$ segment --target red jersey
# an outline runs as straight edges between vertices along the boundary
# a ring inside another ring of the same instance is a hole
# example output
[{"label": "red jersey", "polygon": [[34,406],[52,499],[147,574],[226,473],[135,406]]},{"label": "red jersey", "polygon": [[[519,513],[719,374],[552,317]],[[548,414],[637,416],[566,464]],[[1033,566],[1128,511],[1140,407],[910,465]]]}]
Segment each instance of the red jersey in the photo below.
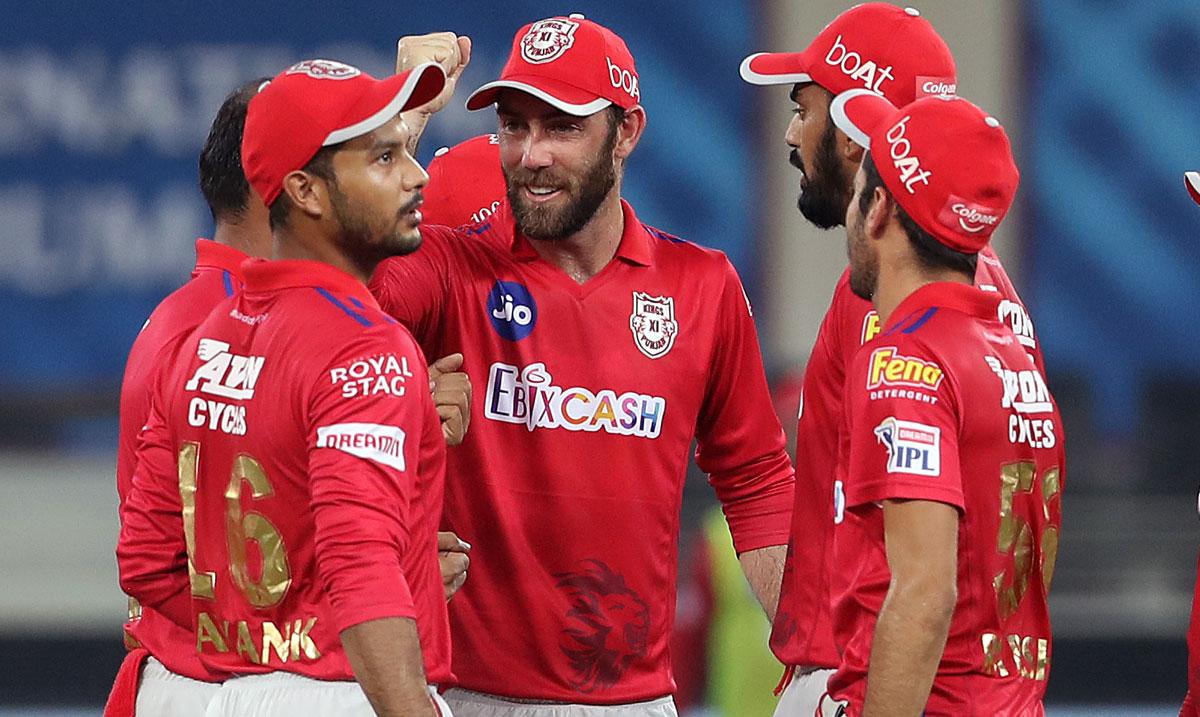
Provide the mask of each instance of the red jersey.
[{"label": "red jersey", "polygon": [[465,688],[517,698],[597,704],[629,703],[668,695],[674,691],[668,648],[674,610],[681,494],[692,437],[698,441],[697,462],[708,475],[724,508],[738,553],[786,543],[793,477],[783,434],[771,407],[753,320],[738,277],[725,256],[642,225],[624,203],[624,230],[614,260],[583,285],[541,257],[519,232],[505,202],[489,222],[456,230],[426,226],[421,250],[383,263],[371,284],[384,309],[410,326],[428,354],[462,353],[475,390],[472,427],[462,445],[450,450],[444,525],[473,544],[470,578],[451,606],[456,672]]},{"label": "red jersey", "polygon": [[1180,717],[1200,717],[1200,711],[1197,704],[1197,696],[1200,696],[1200,559],[1198,559],[1197,570],[1197,576],[1187,640],[1188,650],[1188,690],[1181,708]]},{"label": "red jersey", "polygon": [[[120,510],[123,509],[133,478],[138,435],[149,417],[151,396],[156,377],[183,340],[206,318],[214,305],[233,294],[241,285],[240,265],[248,257],[232,247],[200,238],[196,242],[197,259],[191,280],[165,298],[153,311],[131,348],[122,382],[116,479]],[[134,642],[144,647],[170,671],[196,680],[217,681],[225,677],[210,673],[199,661],[195,648],[195,636],[192,631],[181,627],[151,608],[143,608],[131,599],[130,618],[125,626],[127,634]]]},{"label": "red jersey", "polygon": [[[338,633],[359,623],[386,617],[415,618],[430,683],[451,684],[449,628],[437,557],[436,533],[443,495],[445,447],[423,357],[407,331],[381,312],[363,283],[328,265],[301,260],[246,263],[244,291],[220,304],[182,345],[169,377],[157,388],[150,425],[145,432],[119,549],[123,587],[174,617],[185,602],[184,616],[194,623],[200,660],[212,670],[240,674],[287,671],[329,681],[354,679]],[[185,564],[189,575],[168,586],[161,576],[178,574]]]},{"label": "red jersey", "polygon": [[429,225],[457,226],[483,221],[493,215],[506,196],[506,187],[501,169],[497,134],[488,134],[475,137],[448,149],[439,150],[428,166],[429,182],[423,191],[424,201],[421,208],[422,220]]},{"label": "red jersey", "polygon": [[[792,527],[779,605],[771,636],[771,648],[780,661],[788,665],[833,668],[840,662],[833,636],[831,617],[830,575],[839,568],[832,558],[832,545],[837,447],[842,426],[845,367],[859,347],[879,333],[879,320],[870,302],[855,296],[849,286],[848,268],[839,280],[806,367],[797,435],[796,460],[798,477],[793,508]],[[1022,345],[1033,355],[1040,369],[1044,364],[1029,317],[1007,274],[989,245],[980,252],[977,265],[976,286],[1001,297],[997,315],[1011,327]]]},{"label": "red jersey", "polygon": [[883,499],[908,499],[944,502],[960,510],[956,605],[925,715],[1039,715],[1052,655],[1047,596],[1058,547],[1065,466],[1060,416],[1036,363],[998,315],[1000,297],[966,285],[945,282],[926,285],[903,301],[878,337],[861,347],[849,365],[845,390],[846,432],[841,445],[844,504],[837,509],[833,560],[850,568],[833,573],[834,632],[843,660],[828,685],[832,696],[850,701],[850,715],[862,709],[874,628],[891,580],[884,545]]}]

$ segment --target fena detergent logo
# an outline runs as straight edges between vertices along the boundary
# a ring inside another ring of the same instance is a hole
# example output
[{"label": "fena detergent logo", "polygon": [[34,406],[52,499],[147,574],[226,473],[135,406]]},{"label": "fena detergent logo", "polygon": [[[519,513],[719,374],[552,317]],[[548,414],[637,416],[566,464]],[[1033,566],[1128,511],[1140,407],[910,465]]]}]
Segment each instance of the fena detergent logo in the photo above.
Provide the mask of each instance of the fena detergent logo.
[{"label": "fena detergent logo", "polygon": [[872,352],[869,363],[868,389],[875,389],[885,385],[925,389],[936,391],[940,386],[944,378],[944,372],[936,362],[900,355],[895,346],[880,347]]}]

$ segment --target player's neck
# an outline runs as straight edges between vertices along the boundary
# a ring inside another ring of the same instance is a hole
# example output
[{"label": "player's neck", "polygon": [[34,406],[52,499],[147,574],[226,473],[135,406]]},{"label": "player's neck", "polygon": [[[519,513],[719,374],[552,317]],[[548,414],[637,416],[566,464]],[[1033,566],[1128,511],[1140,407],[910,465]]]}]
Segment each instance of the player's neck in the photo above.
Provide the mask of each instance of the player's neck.
[{"label": "player's neck", "polygon": [[542,259],[556,266],[573,278],[578,284],[583,284],[600,272],[614,258],[624,231],[624,213],[620,202],[619,182],[613,188],[587,224],[573,235],[561,239],[547,240],[530,239],[531,244]]},{"label": "player's neck", "polygon": [[948,269],[931,271],[917,265],[914,258],[904,261],[896,262],[891,266],[881,265],[876,290],[872,298],[872,302],[879,316],[881,326],[886,325],[896,308],[913,293],[928,284],[940,282],[956,282],[970,284],[970,280],[961,273]]},{"label": "player's neck", "polygon": [[251,257],[260,258],[266,258],[271,255],[272,247],[272,237],[268,227],[264,224],[247,220],[233,222],[221,220],[216,223],[212,241],[234,248]]},{"label": "player's neck", "polygon": [[375,266],[362,266],[351,257],[337,247],[336,242],[315,238],[286,228],[275,231],[271,258],[279,260],[304,260],[318,262],[330,265],[354,277],[365,284],[369,281]]}]

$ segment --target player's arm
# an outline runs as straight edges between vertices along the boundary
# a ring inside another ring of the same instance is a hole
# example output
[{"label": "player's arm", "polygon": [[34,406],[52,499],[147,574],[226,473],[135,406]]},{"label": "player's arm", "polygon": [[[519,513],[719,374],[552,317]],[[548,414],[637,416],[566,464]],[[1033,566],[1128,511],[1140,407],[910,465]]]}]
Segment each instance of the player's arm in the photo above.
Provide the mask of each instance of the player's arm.
[{"label": "player's arm", "polygon": [[186,546],[176,457],[171,445],[168,427],[160,412],[154,408],[140,436],[132,484],[120,511],[121,528],[116,551],[120,584],[123,591],[144,605],[155,609],[181,626],[190,627],[192,623]]},{"label": "player's arm", "polygon": [[956,602],[957,568],[958,509],[944,503],[922,500],[884,500],[883,508],[886,555],[892,579],[875,628],[868,671],[863,717],[908,716],[920,715],[926,704],[947,637]]},{"label": "player's arm", "polygon": [[[308,397],[310,487],[317,569],[334,621],[357,679],[379,715],[428,714],[434,710],[427,694],[420,648],[415,627],[416,607],[401,565],[401,555],[415,539],[402,519],[416,489],[420,439],[426,418],[428,378],[418,351],[395,325],[378,325],[365,330],[358,339],[341,348],[325,370],[317,376]],[[393,356],[388,363],[413,367],[402,395],[384,394],[346,397],[329,376],[364,357]],[[373,440],[357,440],[368,434]]]},{"label": "player's arm", "polygon": [[397,44],[396,74],[404,72],[424,63],[433,62],[442,66],[447,76],[446,84],[439,96],[425,105],[404,114],[404,119],[410,131],[408,149],[410,154],[415,157],[419,140],[431,116],[445,107],[453,95],[459,78],[470,61],[471,41],[467,36],[460,37],[450,32],[440,32],[423,35],[402,37]]},{"label": "player's arm", "polygon": [[784,434],[771,403],[756,331],[749,305],[733,267],[726,260],[709,375],[697,430],[697,465],[707,473],[723,509],[745,576],[769,617],[773,618],[777,603],[790,528],[795,473],[786,451]]}]

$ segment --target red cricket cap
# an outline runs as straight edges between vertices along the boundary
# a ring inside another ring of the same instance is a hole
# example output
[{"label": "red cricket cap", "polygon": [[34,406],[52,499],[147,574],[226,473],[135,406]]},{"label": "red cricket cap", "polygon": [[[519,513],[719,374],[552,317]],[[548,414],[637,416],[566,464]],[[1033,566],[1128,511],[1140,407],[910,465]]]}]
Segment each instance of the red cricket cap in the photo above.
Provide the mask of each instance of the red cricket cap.
[{"label": "red cricket cap", "polygon": [[1200,172],[1193,171],[1189,171],[1185,173],[1185,183],[1190,195],[1195,202],[1200,204]]},{"label": "red cricket cap", "polygon": [[866,89],[854,89],[836,96],[829,112],[835,124],[853,140],[868,149],[886,187],[899,204],[919,226],[947,246],[963,253],[977,253],[982,249],[1011,206],[1020,179],[1013,157],[1009,138],[998,121],[967,100],[954,96],[925,97],[901,109]]},{"label": "red cricket cap", "polygon": [[473,92],[466,102],[467,110],[478,110],[494,103],[500,90],[508,88],[524,91],[571,115],[587,116],[614,104],[625,110],[640,104],[639,79],[633,58],[624,41],[609,29],[578,14],[544,19],[524,26],[516,34],[509,58],[498,80],[485,84]]},{"label": "red cricket cap", "polygon": [[446,80],[444,70],[434,62],[420,65],[409,71],[380,80],[352,66],[335,61],[316,59],[295,64],[264,85],[248,106],[242,145],[242,161],[247,180],[269,207],[281,193],[284,176],[303,168],[322,147],[337,144],[372,132],[402,112],[433,100],[441,92]]},{"label": "red cricket cap", "polygon": [[481,220],[491,215],[497,205],[506,195],[506,187],[499,156],[498,136],[493,133],[472,138],[450,148],[439,148],[427,169],[430,178],[423,192],[422,216],[425,223],[452,226],[459,226]]},{"label": "red cricket cap", "polygon": [[927,20],[914,7],[902,8],[885,3],[875,2],[858,5],[842,13],[821,31],[805,50],[795,53],[759,53],[748,56],[742,63],[739,73],[746,82],[759,85],[791,84],[813,82],[836,95],[853,88],[867,89],[885,97],[899,107],[925,96],[956,94],[956,66],[949,48]]}]

